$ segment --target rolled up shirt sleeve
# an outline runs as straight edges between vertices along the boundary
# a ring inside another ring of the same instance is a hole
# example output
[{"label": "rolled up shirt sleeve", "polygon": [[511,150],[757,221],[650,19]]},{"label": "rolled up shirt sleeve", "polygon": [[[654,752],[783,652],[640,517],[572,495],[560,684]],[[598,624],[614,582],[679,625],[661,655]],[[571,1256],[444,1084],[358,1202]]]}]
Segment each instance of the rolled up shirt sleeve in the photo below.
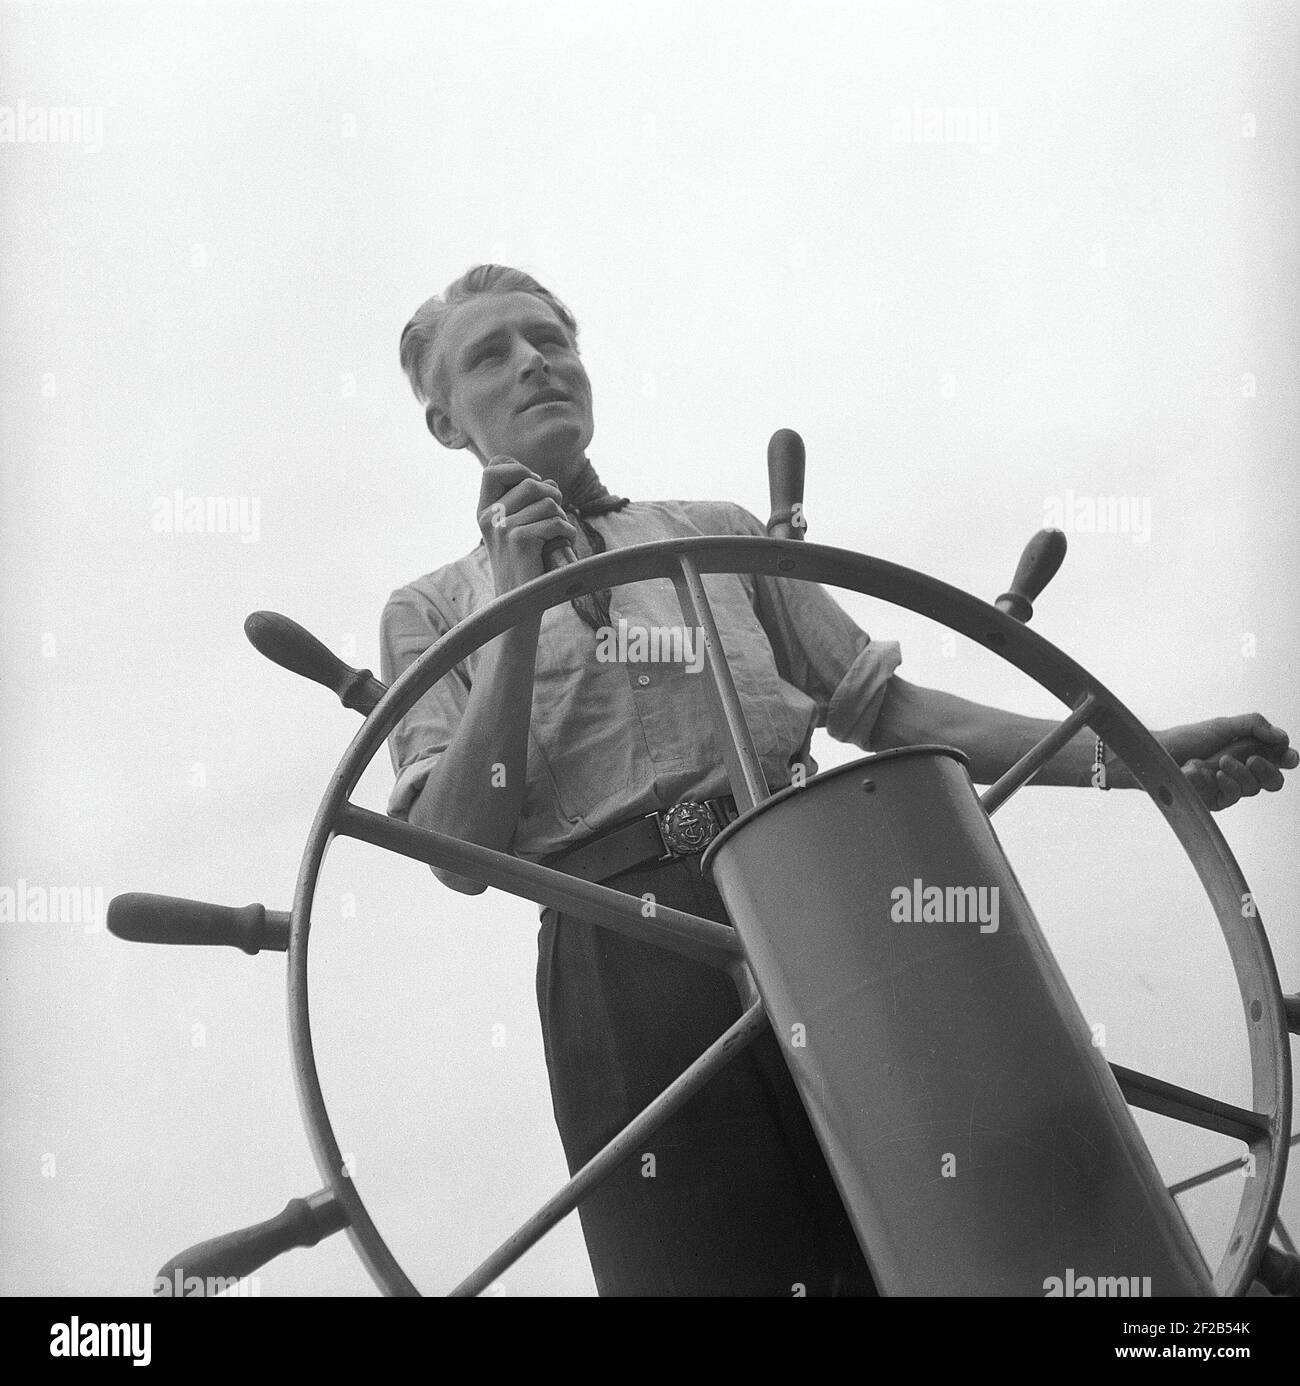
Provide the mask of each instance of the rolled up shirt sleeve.
[{"label": "rolled up shirt sleeve", "polygon": [[[762,576],[755,578],[755,610],[769,639],[781,678],[804,692],[816,705],[817,723],[836,739],[871,751],[871,738],[890,679],[902,661],[899,642],[871,639],[819,583]],[[746,509],[735,507],[744,517],[744,532],[766,535],[765,526]]]},{"label": "rolled up shirt sleeve", "polygon": [[[425,694],[389,737],[389,749],[397,779],[388,801],[388,814],[405,820],[442,753],[447,749],[465,714],[471,687],[463,665],[457,664]],[[380,629],[381,675],[390,684],[451,627],[451,623],[429,598],[409,586],[392,593],[382,614]]]},{"label": "rolled up shirt sleeve", "polygon": [[849,667],[830,699],[824,725],[831,736],[840,741],[853,744],[864,750],[871,749],[871,737],[885,697],[889,679],[901,664],[901,647],[897,641],[869,641]]}]

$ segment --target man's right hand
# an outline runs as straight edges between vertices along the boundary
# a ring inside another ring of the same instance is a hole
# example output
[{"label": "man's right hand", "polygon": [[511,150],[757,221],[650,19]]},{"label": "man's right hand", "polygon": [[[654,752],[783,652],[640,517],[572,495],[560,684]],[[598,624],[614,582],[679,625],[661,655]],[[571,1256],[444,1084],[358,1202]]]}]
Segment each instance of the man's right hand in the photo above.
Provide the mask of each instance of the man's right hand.
[{"label": "man's right hand", "polygon": [[542,549],[551,539],[562,538],[573,544],[577,536],[576,528],[563,509],[561,489],[554,481],[546,480],[515,459],[502,455],[493,457],[484,469],[479,500],[478,521],[490,561],[497,597],[542,575],[545,571]]}]

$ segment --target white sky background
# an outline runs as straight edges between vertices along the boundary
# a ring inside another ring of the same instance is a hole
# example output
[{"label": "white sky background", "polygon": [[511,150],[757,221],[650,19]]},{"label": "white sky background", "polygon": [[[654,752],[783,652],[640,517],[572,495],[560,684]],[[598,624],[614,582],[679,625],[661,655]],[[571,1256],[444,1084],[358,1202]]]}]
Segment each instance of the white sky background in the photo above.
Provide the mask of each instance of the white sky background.
[{"label": "white sky background", "polygon": [[[289,613],[354,662],[377,667],[377,619],[390,590],[474,547],[478,466],[433,444],[397,365],[397,334],[418,302],[481,259],[523,264],[576,309],[597,406],[592,460],[611,489],[638,498],[731,498],[767,518],[764,446],[777,426],[806,437],[810,540],[880,554],[992,599],[1054,496],[1129,496],[1150,504],[1150,535],[1079,533],[1034,622],[1156,727],[1257,708],[1300,735],[1296,601],[1298,15],[1294,4],[1072,4],[483,4],[4,6],[0,103],[102,108],[102,144],[0,143],[4,618],[1,882],[142,890],[287,909],[311,817],[358,719],[250,649],[241,622],[259,607]],[[292,1095],[280,956],[126,945],[79,924],[3,924],[3,1227],[0,1290],[141,1294],[162,1262],[192,1242],[267,1217],[320,1185]],[[536,907],[509,896],[454,896],[414,864],[348,843],[331,854],[314,917],[313,972],[318,1055],[336,1129],[379,1226],[422,1289],[445,1291],[562,1182],[533,997]],[[1031,789],[998,815],[997,829],[1110,1060],[1248,1102],[1245,1031],[1224,948],[1191,869],[1152,805],[1138,796]],[[1218,818],[1261,904],[1287,991],[1300,987],[1298,784]],[[841,594],[864,629],[901,640],[908,679],[1043,716],[1059,706],[1009,666],[899,609]],[[370,1281],[344,1237],[260,1271],[261,1294],[370,1293]],[[576,1218],[504,1276],[504,1294],[593,1292]],[[176,492],[257,501],[257,535],[156,533],[153,502]],[[893,113],[913,105],[982,108],[984,144],[902,142]],[[1232,1157],[1236,1145],[1143,1119],[1170,1181]],[[1215,1262],[1239,1187],[1234,1177],[1183,1204]],[[381,809],[392,781],[386,756],[364,779],[362,801]],[[823,766],[857,754],[820,738]],[[1295,1179],[1284,1206],[1300,1232]]]}]

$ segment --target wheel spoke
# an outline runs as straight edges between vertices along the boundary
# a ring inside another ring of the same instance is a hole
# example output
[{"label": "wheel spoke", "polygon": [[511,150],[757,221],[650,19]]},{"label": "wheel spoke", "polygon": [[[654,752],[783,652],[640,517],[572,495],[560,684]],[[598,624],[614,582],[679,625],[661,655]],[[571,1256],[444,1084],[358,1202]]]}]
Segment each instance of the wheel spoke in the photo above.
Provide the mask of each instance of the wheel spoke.
[{"label": "wheel spoke", "polygon": [[752,1006],[658,1097],[573,1176],[569,1182],[450,1293],[453,1298],[478,1295],[588,1195],[613,1170],[636,1152],[637,1147],[655,1132],[680,1107],[760,1034],[768,1021],[760,1001]]},{"label": "wheel spoke", "polygon": [[292,1199],[277,1216],[258,1224],[205,1241],[186,1250],[166,1263],[155,1278],[154,1293],[182,1295],[187,1282],[197,1280],[203,1288],[198,1293],[207,1295],[212,1281],[232,1282],[249,1275],[279,1255],[294,1248],[311,1247],[349,1225],[348,1214],[328,1187],[302,1199]]},{"label": "wheel spoke", "polygon": [[[1243,1169],[1246,1165],[1246,1157],[1240,1157],[1169,1186],[1167,1191],[1174,1197],[1232,1172]],[[1293,1148],[1300,1142],[1300,1135],[1295,1135],[1288,1144]],[[1286,1247],[1284,1242],[1284,1248],[1293,1251],[1293,1247]],[[1280,1219],[1276,1225],[1281,1229]]]},{"label": "wheel spoke", "polygon": [[109,933],[124,940],[175,945],[227,945],[237,947],[251,955],[263,950],[284,952],[289,948],[290,916],[288,912],[268,910],[260,904],[251,904],[241,909],[181,898],[134,892],[115,897],[109,907],[106,924]]},{"label": "wheel spoke", "polygon": [[1235,1171],[1240,1171],[1247,1167],[1248,1157],[1243,1156],[1181,1181],[1168,1187],[1168,1191],[1172,1196],[1176,1196]]},{"label": "wheel spoke", "polygon": [[1094,695],[1088,694],[1075,710],[1006,771],[981,797],[982,806],[990,816],[1038,772],[1062,747],[1068,743],[1096,712],[1098,703]]},{"label": "wheel spoke", "polygon": [[[650,906],[642,898],[392,818],[346,803],[335,821],[336,832],[578,916],[621,934],[721,968],[732,967],[743,954],[739,941],[732,927],[656,903]],[[643,917],[647,907],[653,909],[653,918]]]},{"label": "wheel spoke", "polygon": [[1112,1063],[1110,1067],[1129,1106],[1166,1116],[1238,1139],[1252,1145],[1270,1133],[1271,1125],[1267,1115],[1232,1105]]},{"label": "wheel spoke", "polygon": [[680,574],[673,578],[686,627],[703,631],[708,672],[708,691],[713,710],[715,727],[726,727],[727,738],[723,753],[737,808],[741,814],[768,798],[770,793],[725,653],[711,606],[698,569],[692,558],[684,554],[679,557]]}]

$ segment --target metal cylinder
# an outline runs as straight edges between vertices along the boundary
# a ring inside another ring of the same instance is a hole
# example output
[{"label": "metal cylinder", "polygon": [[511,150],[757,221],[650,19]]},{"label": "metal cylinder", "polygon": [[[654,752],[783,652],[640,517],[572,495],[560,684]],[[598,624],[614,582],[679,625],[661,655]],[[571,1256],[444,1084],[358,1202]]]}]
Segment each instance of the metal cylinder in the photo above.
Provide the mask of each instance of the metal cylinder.
[{"label": "metal cylinder", "polygon": [[769,798],[727,828],[705,856],[744,948],[766,1008],[881,1293],[913,1295],[1212,1295],[1210,1275],[1050,950],[979,800],[960,753],[944,747],[915,747],[869,756]]}]

